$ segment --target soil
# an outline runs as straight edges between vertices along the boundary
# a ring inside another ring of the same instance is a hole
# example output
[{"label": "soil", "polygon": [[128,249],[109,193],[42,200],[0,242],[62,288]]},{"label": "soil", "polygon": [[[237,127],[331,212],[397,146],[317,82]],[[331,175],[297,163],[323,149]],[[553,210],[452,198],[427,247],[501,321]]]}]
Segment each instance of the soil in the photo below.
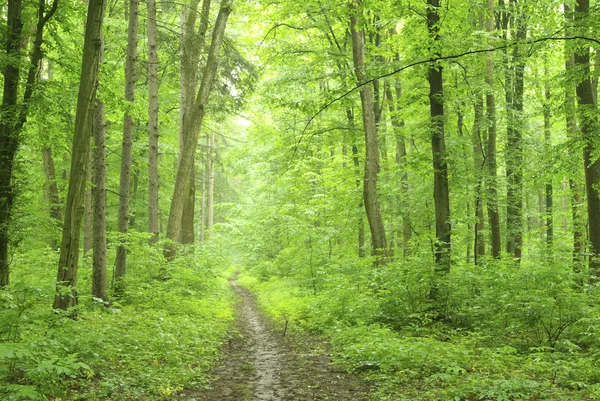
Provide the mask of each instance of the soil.
[{"label": "soil", "polygon": [[237,296],[236,311],[236,324],[224,346],[226,356],[221,365],[215,369],[212,382],[207,390],[187,390],[181,400],[189,401],[241,401],[258,400],[281,401],[311,401],[321,400],[344,401],[368,401],[370,390],[366,383],[331,364],[328,346],[324,341],[315,337],[288,333],[284,336],[285,324],[277,327],[260,312],[254,296],[247,290],[238,286],[233,280],[231,283]]}]

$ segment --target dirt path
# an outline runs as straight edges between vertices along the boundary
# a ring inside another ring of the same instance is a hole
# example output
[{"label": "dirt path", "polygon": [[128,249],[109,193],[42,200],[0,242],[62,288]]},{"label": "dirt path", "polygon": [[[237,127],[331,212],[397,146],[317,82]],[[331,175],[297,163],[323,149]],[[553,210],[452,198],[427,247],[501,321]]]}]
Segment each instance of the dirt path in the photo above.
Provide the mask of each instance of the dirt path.
[{"label": "dirt path", "polygon": [[209,390],[200,391],[188,391],[182,399],[188,401],[242,401],[257,400],[280,401],[314,401],[321,400],[344,401],[369,401],[369,390],[363,382],[330,364],[326,343],[313,339],[283,337],[283,327],[274,329],[269,321],[260,313],[253,295],[232,281],[233,288],[238,298],[236,328],[230,335],[228,343],[224,346],[227,357],[214,373],[214,378]]}]

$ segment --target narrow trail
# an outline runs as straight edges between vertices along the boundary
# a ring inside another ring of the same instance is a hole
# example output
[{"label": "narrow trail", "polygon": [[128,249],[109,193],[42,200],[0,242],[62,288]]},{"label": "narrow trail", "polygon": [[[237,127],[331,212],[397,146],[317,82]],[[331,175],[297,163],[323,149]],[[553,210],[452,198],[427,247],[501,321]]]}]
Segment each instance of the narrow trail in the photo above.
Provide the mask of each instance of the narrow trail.
[{"label": "narrow trail", "polygon": [[291,337],[283,337],[283,327],[275,327],[260,312],[254,297],[250,292],[231,281],[232,286],[237,296],[236,315],[236,326],[224,347],[226,358],[215,370],[210,388],[206,390],[187,391],[181,399],[187,401],[252,401],[256,400],[275,401],[314,401],[321,400],[344,401],[369,401],[369,390],[365,383],[331,364],[326,344],[313,338]]}]

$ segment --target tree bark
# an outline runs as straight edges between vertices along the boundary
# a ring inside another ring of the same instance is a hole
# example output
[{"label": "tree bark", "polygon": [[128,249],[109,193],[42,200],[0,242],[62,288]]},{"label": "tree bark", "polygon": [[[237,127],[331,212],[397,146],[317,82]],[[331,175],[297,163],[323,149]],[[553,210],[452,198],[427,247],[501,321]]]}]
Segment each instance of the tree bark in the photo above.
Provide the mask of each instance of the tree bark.
[{"label": "tree bark", "polygon": [[[582,272],[585,259],[586,242],[585,227],[582,190],[580,182],[580,170],[576,168],[575,178],[569,178],[569,184],[571,195],[571,205],[573,240],[573,271],[577,273]],[[575,90],[571,84],[567,83],[565,87],[565,109],[567,138],[574,140],[579,137],[579,129],[577,125],[576,112]],[[572,35],[572,27],[574,20],[573,11],[568,3],[564,3],[565,29],[566,35]],[[574,70],[575,60],[573,52],[569,47],[568,43],[565,43],[565,72]],[[569,157],[578,158],[578,155],[572,152]]]},{"label": "tree bark", "polygon": [[[88,254],[92,249],[92,223],[93,225],[92,217],[93,213],[92,206],[92,187],[89,185],[92,181],[92,168],[89,168],[87,174],[87,188],[85,193],[84,206],[84,239],[83,250],[84,256]],[[89,152],[90,161],[92,160],[92,153],[94,152]],[[88,164],[92,166],[92,163]]]},{"label": "tree bark", "polygon": [[[547,253],[546,253],[548,260],[552,260],[553,242],[554,236],[553,227],[553,184],[551,176],[546,183],[545,192],[545,206],[546,228],[546,243]],[[548,69],[546,65],[545,70],[546,79],[545,88],[545,101],[543,113],[544,115],[544,139],[546,151],[550,154],[552,150],[551,135],[551,96]]]},{"label": "tree bark", "polygon": [[[434,179],[434,196],[436,237],[435,252],[436,270],[438,274],[450,271],[451,255],[451,234],[448,176],[448,168],[446,158],[444,128],[443,69],[441,65],[433,63],[429,67],[428,72],[431,125],[432,148]],[[439,29],[440,17],[438,12],[440,5],[440,0],[427,0],[427,24],[429,35],[435,46],[439,44]],[[434,54],[439,55],[439,50],[435,49]]]},{"label": "tree bark", "polygon": [[[501,251],[501,244],[500,221],[498,199],[497,156],[497,135],[496,108],[494,88],[495,84],[494,71],[495,71],[493,53],[489,53],[486,58],[485,80],[487,89],[486,96],[486,116],[488,128],[487,149],[487,163],[488,179],[486,180],[487,186],[487,206],[491,237],[491,245],[492,257],[499,258]],[[493,45],[494,19],[493,13],[494,7],[493,0],[488,0],[488,9],[490,14],[487,20],[487,30],[490,37],[490,41]]]},{"label": "tree bark", "polygon": [[[131,110],[126,110],[124,117],[124,123],[122,143],[121,168],[120,176],[118,230],[121,236],[116,252],[115,271],[115,278],[116,288],[119,292],[123,290],[123,283],[122,281],[126,274],[127,256],[127,241],[126,237],[129,229],[129,210],[132,152],[134,122]],[[129,0],[129,7],[128,38],[125,80],[125,98],[126,102],[132,110],[135,99],[136,67],[137,62],[138,24],[138,16],[139,0]]]},{"label": "tree bark", "polygon": [[208,237],[211,238],[213,234],[212,230],[214,223],[214,198],[215,176],[215,169],[216,143],[216,134],[214,133],[209,134],[209,140],[207,164],[208,181],[207,186],[207,208],[206,215],[207,219],[206,224],[206,229],[208,233]]},{"label": "tree bark", "polygon": [[[346,113],[348,124],[353,136],[351,150],[352,148],[352,157],[356,181],[355,181],[357,190],[360,190],[361,186],[361,179],[360,164],[357,144],[356,143],[356,130],[353,110],[349,108],[346,108]],[[358,254],[359,258],[365,258],[365,237],[363,217],[362,211],[364,210],[364,199],[362,195],[358,204],[359,215],[357,221],[357,229],[358,234],[357,238],[358,242]]]},{"label": "tree bark", "polygon": [[159,185],[158,166],[158,141],[159,137],[158,116],[159,112],[158,89],[158,62],[157,49],[156,26],[156,0],[148,0],[147,32],[148,38],[148,112],[149,116],[148,127],[148,232],[152,235],[149,239],[149,245],[154,245],[158,241],[159,231],[159,198],[158,189]]},{"label": "tree bark", "polygon": [[[198,33],[194,32],[197,15],[198,0],[191,0],[186,12],[182,13],[181,67],[180,73],[181,77],[180,85],[181,95],[179,143],[180,143],[179,153],[181,154],[184,141],[184,134],[192,132],[184,126],[186,113],[193,107],[197,84],[197,74],[200,55],[205,48],[205,38],[208,28],[211,0],[203,0],[200,15],[200,24]],[[183,210],[179,242],[183,244],[193,244],[195,235],[194,225],[195,219],[195,167],[191,172],[188,183],[187,195]]]},{"label": "tree bark", "polygon": [[[55,168],[52,153],[52,148],[48,145],[44,145],[42,149],[42,155],[45,177],[45,194],[49,205],[50,217],[58,224],[62,224],[62,206],[60,200],[57,183]],[[57,248],[58,244],[53,233],[50,243],[51,248]]]},{"label": "tree bark", "polygon": [[[600,161],[596,156],[596,144],[598,133],[597,105],[594,103],[592,83],[590,78],[590,53],[589,48],[586,43],[582,48],[575,52],[575,66],[581,69],[584,78],[577,85],[576,90],[578,101],[579,116],[581,135],[585,143],[583,152],[586,183],[589,239],[590,247],[589,251],[590,255],[589,266],[591,281],[596,281],[600,273],[600,197],[598,191],[600,184]],[[589,5],[589,0],[579,0],[575,8],[575,22],[580,32],[585,35],[588,29]]]},{"label": "tree bark", "polygon": [[475,231],[473,248],[474,258],[474,263],[478,264],[482,257],[486,256],[485,232],[484,201],[483,197],[485,164],[484,151],[487,136],[485,129],[483,111],[484,105],[483,96],[480,92],[477,97],[474,106],[474,118],[472,142],[473,146],[473,151],[474,169],[477,179],[475,191],[475,222],[474,227]]},{"label": "tree bark", "polygon": [[101,38],[105,4],[105,0],[90,0],[88,8],[82,60],[82,65],[76,114],[69,185],[65,210],[65,215],[58,267],[57,282],[57,291],[53,306],[55,308],[65,309],[78,303],[77,290],[77,282],[79,247],[79,241],[83,210],[83,204],[89,157],[92,122],[95,108],[94,103],[96,95],[101,45]]},{"label": "tree bark", "polygon": [[351,15],[350,19],[353,53],[354,68],[358,84],[361,85],[360,92],[366,148],[365,170],[363,191],[364,203],[371,234],[373,254],[377,260],[377,264],[382,265],[387,263],[388,251],[386,237],[377,194],[377,183],[379,167],[379,149],[372,86],[363,84],[367,79],[365,63],[364,30],[358,30],[358,18],[362,5],[361,0],[354,0],[351,6]]},{"label": "tree bark", "polygon": [[186,115],[186,125],[190,130],[190,134],[186,135],[183,150],[178,168],[173,196],[170,210],[167,231],[167,238],[172,242],[165,244],[164,255],[168,260],[176,257],[176,248],[175,244],[178,240],[180,234],[184,203],[190,175],[193,168],[199,133],[205,113],[208,100],[217,67],[219,54],[224,35],[227,19],[231,11],[233,0],[221,0],[220,9],[213,30],[212,39],[205,68],[203,73],[200,87],[193,108]]},{"label": "tree bark", "polygon": [[[92,296],[104,301],[108,301],[107,288],[106,247],[106,149],[105,141],[106,129],[104,114],[104,103],[99,99],[96,100],[92,132],[94,141],[93,156],[93,226],[94,230],[93,241],[93,264],[92,287]],[[103,57],[101,53],[101,61]]]},{"label": "tree bark", "polygon": [[[517,41],[513,48],[512,59],[510,65],[507,57],[506,80],[505,84],[506,94],[507,120],[507,150],[506,165],[507,187],[507,239],[506,250],[514,256],[517,261],[521,259],[523,236],[522,212],[523,206],[523,186],[522,182],[523,172],[523,142],[522,135],[524,123],[523,118],[524,74],[525,57],[522,53],[522,46],[517,43],[526,39],[527,28],[526,23],[526,17],[523,11],[518,9],[517,0],[511,0],[512,13],[509,18],[513,26],[513,36]],[[507,33],[507,28],[505,24],[505,40]]]},{"label": "tree bark", "polygon": [[409,256],[409,244],[411,237],[411,214],[409,200],[409,185],[406,161],[407,154],[404,136],[404,122],[399,116],[399,102],[402,94],[401,85],[397,81],[395,84],[395,97],[390,86],[386,86],[386,96],[391,122],[395,132],[396,144],[396,165],[401,169],[400,182],[400,186],[402,194],[401,199],[400,210],[402,217],[402,246],[404,260]]}]

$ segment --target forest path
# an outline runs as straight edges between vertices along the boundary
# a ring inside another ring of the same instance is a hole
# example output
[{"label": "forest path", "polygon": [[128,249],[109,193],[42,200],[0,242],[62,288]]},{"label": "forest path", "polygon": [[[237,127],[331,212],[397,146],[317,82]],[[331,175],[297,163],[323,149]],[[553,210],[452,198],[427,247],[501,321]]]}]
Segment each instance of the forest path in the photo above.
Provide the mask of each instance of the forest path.
[{"label": "forest path", "polygon": [[283,327],[276,328],[260,312],[254,296],[248,290],[239,287],[233,279],[231,284],[237,296],[236,309],[237,317],[235,327],[229,337],[229,342],[224,345],[226,358],[214,372],[210,390],[200,391],[187,391],[181,399],[187,401],[241,401],[258,400],[281,401],[311,401],[321,400],[344,401],[369,401],[369,388],[357,378],[331,365],[326,344],[314,338],[283,336]]}]

